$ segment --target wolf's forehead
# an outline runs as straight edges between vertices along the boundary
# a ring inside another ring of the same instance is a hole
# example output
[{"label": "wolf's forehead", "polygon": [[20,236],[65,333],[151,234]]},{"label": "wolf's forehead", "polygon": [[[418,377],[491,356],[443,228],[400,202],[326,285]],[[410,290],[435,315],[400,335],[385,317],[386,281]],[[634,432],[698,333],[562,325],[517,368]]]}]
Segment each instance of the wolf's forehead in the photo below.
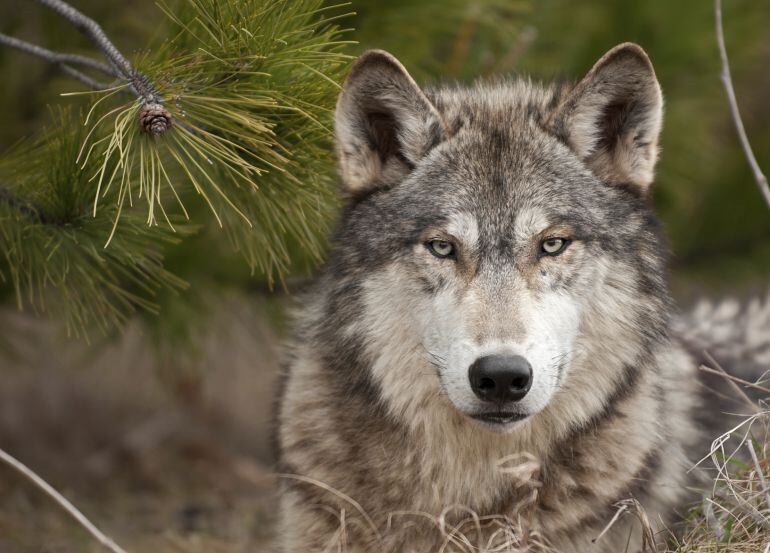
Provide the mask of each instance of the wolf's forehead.
[{"label": "wolf's forehead", "polygon": [[535,206],[528,206],[518,210],[504,211],[493,213],[487,210],[473,210],[450,213],[446,218],[446,231],[468,245],[475,245],[480,243],[482,239],[499,238],[506,236],[517,242],[527,241],[532,235],[540,232],[551,224],[552,218],[546,210]]}]

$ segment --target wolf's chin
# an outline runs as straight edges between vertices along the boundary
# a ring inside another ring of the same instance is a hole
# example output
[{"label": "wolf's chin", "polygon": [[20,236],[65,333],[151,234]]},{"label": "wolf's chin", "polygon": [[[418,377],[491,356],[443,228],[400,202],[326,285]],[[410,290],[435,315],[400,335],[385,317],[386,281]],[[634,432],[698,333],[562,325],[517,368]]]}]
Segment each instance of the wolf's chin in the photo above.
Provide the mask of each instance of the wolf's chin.
[{"label": "wolf's chin", "polygon": [[467,414],[467,416],[480,426],[497,433],[512,433],[525,424],[530,415],[518,413],[506,412],[504,413],[485,413]]}]

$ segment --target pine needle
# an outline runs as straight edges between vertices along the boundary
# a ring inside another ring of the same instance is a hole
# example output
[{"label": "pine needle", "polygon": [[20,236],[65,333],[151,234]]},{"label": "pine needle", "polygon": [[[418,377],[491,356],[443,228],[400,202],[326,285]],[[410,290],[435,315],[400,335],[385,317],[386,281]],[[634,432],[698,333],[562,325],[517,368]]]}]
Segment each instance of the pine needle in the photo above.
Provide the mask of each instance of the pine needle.
[{"label": "pine needle", "polygon": [[86,119],[89,131],[77,157],[84,168],[95,155],[100,161],[92,176],[95,185],[94,212],[110,209],[114,219],[107,246],[122,233],[122,218],[132,216],[134,199],[142,200],[146,225],[170,225],[175,216],[191,217],[187,204],[202,200],[254,273],[281,277],[293,265],[289,252],[298,245],[306,259],[318,260],[334,200],[331,161],[327,148],[331,135],[331,117],[342,74],[350,58],[341,52],[346,43],[334,21],[347,15],[324,5],[320,0],[182,0],[178,7],[161,2],[160,8],[168,17],[173,38],[135,60],[136,67],[149,78],[173,124],[157,135],[143,131],[140,121],[148,109],[139,100],[116,107],[109,106],[116,97],[114,89],[97,98]]}]

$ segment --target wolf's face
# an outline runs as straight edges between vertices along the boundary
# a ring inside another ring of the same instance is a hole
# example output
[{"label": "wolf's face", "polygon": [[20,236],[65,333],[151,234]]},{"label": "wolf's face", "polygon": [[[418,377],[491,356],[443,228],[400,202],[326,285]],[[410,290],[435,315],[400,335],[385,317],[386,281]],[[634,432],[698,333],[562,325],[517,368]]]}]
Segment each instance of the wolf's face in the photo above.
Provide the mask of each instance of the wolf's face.
[{"label": "wolf's face", "polygon": [[[463,414],[495,429],[513,429],[517,422],[539,413],[559,397],[571,402],[595,379],[596,397],[584,401],[599,401],[622,375],[606,374],[596,364],[633,364],[646,346],[637,336],[654,333],[665,321],[654,319],[647,295],[660,294],[662,263],[646,196],[652,177],[661,117],[661,96],[650,62],[638,46],[622,45],[604,56],[584,80],[573,88],[545,89],[521,82],[503,82],[466,89],[421,90],[396,60],[384,52],[365,53],[351,71],[337,107],[336,124],[342,179],[351,198],[345,211],[331,266],[351,296],[344,339],[359,342],[366,353],[372,378],[393,411],[402,412],[430,396],[443,395]],[[628,334],[623,347],[613,348],[612,340]],[[604,342],[587,349],[587,335],[595,345],[597,333]]]}]

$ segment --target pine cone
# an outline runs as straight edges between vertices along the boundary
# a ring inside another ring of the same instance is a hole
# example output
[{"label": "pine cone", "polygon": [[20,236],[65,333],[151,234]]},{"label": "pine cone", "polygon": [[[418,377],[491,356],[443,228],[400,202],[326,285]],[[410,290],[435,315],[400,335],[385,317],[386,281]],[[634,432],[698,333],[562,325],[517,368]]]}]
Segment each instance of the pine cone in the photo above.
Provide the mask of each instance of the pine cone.
[{"label": "pine cone", "polygon": [[171,113],[158,103],[149,103],[142,106],[138,114],[140,127],[142,131],[150,134],[154,136],[158,136],[164,133],[171,128],[173,121]]}]

